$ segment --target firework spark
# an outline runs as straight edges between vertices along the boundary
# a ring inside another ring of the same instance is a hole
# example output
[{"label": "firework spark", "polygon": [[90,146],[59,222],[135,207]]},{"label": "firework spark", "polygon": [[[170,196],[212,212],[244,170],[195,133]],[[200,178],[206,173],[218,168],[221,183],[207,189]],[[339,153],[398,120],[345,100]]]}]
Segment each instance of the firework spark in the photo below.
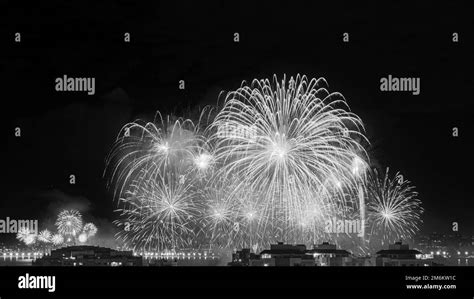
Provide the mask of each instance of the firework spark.
[{"label": "firework spark", "polygon": [[205,187],[200,193],[204,203],[204,210],[202,222],[204,232],[210,243],[214,246],[222,248],[226,248],[230,246],[238,247],[242,247],[244,238],[242,229],[244,225],[242,214],[242,197],[238,194],[234,192],[234,185],[231,181],[223,180],[216,180],[213,184]]},{"label": "firework spark", "polygon": [[370,176],[370,180],[368,184],[368,198],[367,209],[371,232],[374,237],[381,237],[382,242],[393,242],[402,239],[410,239],[418,230],[418,226],[421,221],[420,217],[423,211],[418,195],[409,181],[404,180],[400,173],[396,173],[392,179],[389,174],[389,168],[387,168],[384,176],[380,176],[377,170],[373,171]]},{"label": "firework spark", "polygon": [[50,231],[46,229],[42,231],[38,234],[38,241],[45,243],[50,243],[51,241],[51,237],[52,235]]},{"label": "firework spark", "polygon": [[85,233],[86,237],[89,238],[93,237],[97,232],[98,230],[96,226],[92,223],[86,223],[83,228],[83,233]]},{"label": "firework spark", "polygon": [[213,158],[200,127],[200,122],[196,125],[190,119],[174,118],[169,116],[164,119],[158,112],[155,121],[141,124],[137,121],[128,124],[123,127],[107,159],[107,168],[110,172],[110,183],[116,184],[114,189],[117,197],[122,197],[127,193],[140,189],[143,184],[147,185],[150,181],[155,181],[169,171],[182,174],[186,174],[194,169],[201,173],[205,172],[212,164]]},{"label": "firework spark", "polygon": [[81,233],[80,235],[79,233],[78,240],[81,243],[85,243],[87,241],[88,237],[86,233]]},{"label": "firework spark", "polygon": [[27,245],[31,245],[35,243],[37,238],[37,236],[36,234],[32,232],[27,228],[21,227],[23,228],[20,228],[17,234],[17,239],[23,242]]},{"label": "firework spark", "polygon": [[194,230],[198,217],[199,211],[190,182],[187,178],[183,176],[176,178],[174,174],[169,174],[165,177],[159,176],[156,180],[140,181],[140,189],[134,188],[134,193],[130,193],[125,197],[120,199],[123,208],[119,209],[123,219],[117,222],[118,226],[124,229],[116,235],[125,242],[130,248],[146,250],[152,249],[169,250],[185,246],[194,238]]},{"label": "firework spark", "polygon": [[76,210],[63,210],[58,216],[56,223],[55,223],[59,232],[60,233],[67,236],[74,236],[82,231],[82,215]]},{"label": "firework spark", "polygon": [[60,234],[54,234],[51,238],[51,242],[55,245],[57,246],[63,244],[64,240],[64,237]]},{"label": "firework spark", "polygon": [[345,99],[340,93],[330,93],[324,78],[310,80],[305,76],[298,75],[288,79],[254,80],[227,94],[221,110],[210,120],[203,121],[203,113],[196,123],[189,119],[158,115],[154,122],[142,123],[135,121],[123,127],[107,159],[106,172],[118,202],[121,219],[115,222],[122,230],[116,235],[127,247],[137,250],[171,250],[181,247],[194,246],[194,242],[210,243],[219,247],[250,247],[254,249],[279,241],[310,244],[328,239],[340,244],[351,244],[364,250],[365,240],[356,240],[346,234],[332,236],[323,230],[328,219],[368,219],[371,224],[370,237],[379,233],[389,239],[414,234],[421,212],[419,202],[406,181],[398,185],[386,178],[381,181],[370,174],[367,154],[362,144],[368,144],[361,119],[351,112]]},{"label": "firework spark", "polygon": [[[323,78],[309,80],[303,75],[295,78],[291,77],[288,81],[284,77],[280,84],[275,76],[272,84],[269,80],[254,80],[251,85],[245,85],[233,92],[228,93],[223,108],[218,114],[212,126],[218,131],[220,127],[252,128],[252,134],[216,134],[213,139],[216,143],[216,159],[221,162],[220,176],[237,178],[239,182],[236,186],[237,190],[245,188],[255,195],[263,214],[256,229],[266,241],[289,240],[289,231],[293,237],[299,221],[305,217],[306,206],[321,206],[323,199],[341,203],[343,199],[342,193],[336,191],[355,186],[355,176],[363,169],[364,159],[357,158],[356,152],[365,152],[354,136],[365,138],[362,133],[363,127],[361,120],[354,114],[349,111],[345,100],[340,93],[329,93],[326,88],[327,84]],[[327,183],[327,178],[337,178],[337,189]]]}]

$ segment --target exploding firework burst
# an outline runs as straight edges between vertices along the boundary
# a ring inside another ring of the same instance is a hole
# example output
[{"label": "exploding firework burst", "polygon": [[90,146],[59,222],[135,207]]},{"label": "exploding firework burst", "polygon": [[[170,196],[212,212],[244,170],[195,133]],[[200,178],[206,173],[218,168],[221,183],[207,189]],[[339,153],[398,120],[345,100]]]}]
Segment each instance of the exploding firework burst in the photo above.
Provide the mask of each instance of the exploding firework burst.
[{"label": "exploding firework burst", "polygon": [[136,250],[148,250],[152,249],[165,250],[170,250],[189,245],[195,235],[195,230],[200,210],[196,201],[192,184],[183,174],[177,179],[173,173],[168,173],[165,177],[161,176],[157,177],[156,180],[149,180],[143,181],[139,178],[140,183],[140,188],[133,188],[134,192],[128,193],[126,197],[119,199],[123,208],[119,209],[121,213],[122,219],[116,222],[123,230],[118,233],[118,238],[124,241],[127,246]]},{"label": "exploding firework burst", "polygon": [[54,234],[51,238],[51,242],[55,245],[57,246],[63,244],[64,240],[64,237],[60,234]]},{"label": "exploding firework burst", "polygon": [[[218,133],[223,127],[242,128],[239,132],[251,130],[251,134],[215,134],[213,140],[216,144],[216,159],[223,165],[219,170],[220,176],[238,178],[237,190],[245,188],[254,194],[258,194],[256,206],[260,207],[262,213],[255,229],[265,243],[281,240],[288,241],[290,235],[294,237],[301,219],[307,217],[306,208],[313,205],[322,206],[322,201],[333,201],[334,205],[344,203],[342,189],[354,187],[355,180],[366,162],[355,153],[365,152],[354,136],[365,138],[362,133],[363,127],[359,118],[349,111],[345,100],[340,93],[329,93],[326,88],[327,84],[323,78],[309,80],[303,75],[295,78],[291,77],[287,82],[285,77],[280,84],[275,77],[272,84],[269,80],[254,80],[251,85],[243,84],[241,88],[227,95],[223,108],[218,114],[212,126]],[[335,188],[326,178],[336,178],[339,186]]]},{"label": "exploding firework burst", "polygon": [[57,226],[58,232],[63,235],[70,236],[74,236],[82,231],[82,215],[76,210],[65,210],[60,212],[58,216],[57,220],[55,224]]},{"label": "exploding firework burst", "polygon": [[118,203],[123,219],[115,222],[120,226],[125,229],[117,235],[121,239],[128,245],[137,250],[158,249],[162,250],[175,248],[191,242],[198,231],[196,224],[197,220],[197,203],[195,199],[197,186],[204,186],[214,167],[214,154],[205,137],[205,128],[201,128],[201,121],[207,113],[205,109],[196,124],[189,119],[175,118],[169,116],[164,119],[158,112],[154,123],[140,124],[136,122],[130,123],[123,127],[107,160],[107,165],[110,170],[110,182],[116,183],[115,193],[119,198]]},{"label": "exploding firework burst", "polygon": [[390,177],[388,167],[383,176],[379,175],[378,171],[374,170],[371,174],[368,184],[368,198],[367,209],[370,227],[371,241],[375,242],[382,241],[381,243],[398,241],[400,239],[410,239],[418,230],[418,226],[421,222],[421,214],[424,212],[420,201],[414,187],[410,185],[410,181],[404,180],[400,173],[396,173],[393,178]]},{"label": "exploding firework burst", "polygon": [[87,241],[88,237],[86,233],[81,233],[80,235],[79,233],[78,240],[81,243],[85,243]]},{"label": "exploding firework burst", "polygon": [[33,234],[30,234],[24,241],[26,245],[31,245],[35,243],[36,241],[37,235]]},{"label": "exploding firework burst", "polygon": [[98,230],[96,226],[92,223],[86,223],[83,228],[83,234],[84,232],[87,238],[93,237],[96,234]]},{"label": "exploding firework burst", "polygon": [[20,228],[17,234],[17,239],[23,242],[27,245],[31,245],[35,243],[37,238],[37,236],[36,234],[32,232],[27,228],[21,227],[23,228]]},{"label": "exploding firework burst", "polygon": [[[237,247],[243,247],[245,238],[243,228],[245,227],[245,223],[242,211],[243,209],[243,195],[235,192],[234,183],[227,180],[215,180],[212,185],[207,186],[199,193],[204,203],[204,208],[202,221],[203,231],[210,243],[214,246],[221,248],[226,248],[230,246]],[[252,211],[248,211],[248,217]]]},{"label": "exploding firework burst", "polygon": [[17,237],[18,240],[23,241],[24,241],[29,234],[30,234],[30,230],[27,228],[23,228],[23,227],[19,229],[16,237]]},{"label": "exploding firework burst", "polygon": [[45,243],[50,243],[51,241],[52,234],[51,233],[49,230],[46,229],[42,231],[38,234],[38,241]]},{"label": "exploding firework burst", "polygon": [[350,244],[365,251],[365,238],[359,239],[346,234],[328,234],[324,229],[328,219],[368,219],[370,224],[370,237],[379,236],[390,240],[415,233],[421,212],[416,195],[406,181],[397,186],[393,180],[375,178],[368,170],[368,157],[363,145],[368,144],[362,122],[349,108],[342,94],[328,92],[326,79],[310,79],[299,75],[288,80],[255,80],[249,85],[243,83],[240,88],[227,94],[222,107],[208,127],[203,127],[203,113],[195,123],[189,119],[157,116],[154,122],[146,123],[132,122],[123,127],[107,159],[107,170],[118,202],[121,219],[115,222],[122,230],[116,235],[128,247],[137,250],[164,250],[195,246],[194,242],[208,242],[218,247],[250,247],[255,250],[277,241],[312,244],[324,240],[331,240],[338,244]]},{"label": "exploding firework burst", "polygon": [[115,193],[119,198],[129,192],[135,192],[132,188],[139,189],[144,185],[148,185],[149,181],[155,181],[168,172],[173,172],[181,174],[186,174],[193,171],[201,175],[205,174],[213,165],[213,156],[201,129],[200,122],[195,125],[191,119],[174,118],[169,116],[164,119],[158,112],[155,121],[141,124],[137,121],[128,124],[123,127],[107,159],[107,163],[110,174],[110,182],[115,184]]}]

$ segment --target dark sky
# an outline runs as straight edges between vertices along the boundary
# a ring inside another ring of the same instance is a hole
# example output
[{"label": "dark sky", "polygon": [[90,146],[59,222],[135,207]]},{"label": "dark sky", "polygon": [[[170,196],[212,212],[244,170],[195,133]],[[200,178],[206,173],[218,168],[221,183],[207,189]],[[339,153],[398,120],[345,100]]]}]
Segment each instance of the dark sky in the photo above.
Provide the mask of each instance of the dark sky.
[{"label": "dark sky", "polygon": [[[370,152],[377,164],[399,171],[416,186],[425,209],[423,231],[450,231],[452,221],[458,221],[463,234],[474,233],[472,181],[473,74],[473,17],[451,2],[435,8],[432,4],[389,5],[377,7],[365,5],[324,7],[320,5],[309,6],[293,1],[284,5],[268,2],[262,4],[221,1],[203,6],[192,1],[172,1],[176,4],[135,5],[134,1],[69,2],[49,1],[38,7],[16,7],[15,1],[8,1],[7,17],[0,20],[3,55],[1,61],[3,120],[2,132],[7,144],[2,149],[4,158],[0,218],[10,217],[47,219],[63,207],[78,205],[90,219],[112,220],[115,205],[102,177],[105,157],[122,125],[137,118],[151,119],[156,109],[168,114],[216,103],[220,91],[236,89],[242,81],[265,77],[300,74],[327,79],[331,91],[339,91],[345,96],[352,110],[364,120],[372,146]],[[96,96],[54,92],[54,79],[63,75],[96,77]],[[421,94],[416,96],[406,93],[380,92],[379,79],[389,74],[400,77],[421,77]],[[342,32],[350,32],[350,44],[342,43]],[[14,32],[22,32],[22,43],[13,42]],[[459,32],[460,43],[452,44],[451,33]],[[452,126],[460,127],[459,138],[451,137]],[[130,32],[132,43],[123,43],[123,32]],[[12,136],[17,125],[22,129],[22,138]],[[76,174],[77,185],[69,185],[69,174]],[[186,79],[186,91],[178,90],[178,82]],[[239,32],[241,41],[237,44],[233,42],[233,32]]]}]

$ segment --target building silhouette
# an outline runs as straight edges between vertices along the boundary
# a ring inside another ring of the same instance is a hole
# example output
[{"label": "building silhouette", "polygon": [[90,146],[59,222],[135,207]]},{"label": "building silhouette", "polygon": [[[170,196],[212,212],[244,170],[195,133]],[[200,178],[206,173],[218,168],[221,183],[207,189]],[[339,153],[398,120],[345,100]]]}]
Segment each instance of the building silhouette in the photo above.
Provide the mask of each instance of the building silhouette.
[{"label": "building silhouette", "polygon": [[250,252],[250,249],[243,249],[234,253],[232,260],[229,264],[231,266],[315,266],[344,266],[351,253],[345,250],[337,249],[336,245],[325,242],[308,250],[305,245],[295,245],[280,243],[270,245],[270,249],[263,250],[258,254]]},{"label": "building silhouette", "polygon": [[432,261],[421,259],[422,254],[420,251],[409,248],[408,244],[402,244],[402,242],[397,242],[393,244],[390,244],[388,249],[381,250],[376,253],[375,262],[375,266],[432,266]]},{"label": "building silhouette", "polygon": [[53,250],[52,250],[50,254],[38,259],[33,262],[33,266],[142,266],[143,264],[142,257],[133,255],[132,251],[119,251],[108,248],[93,246],[71,246]]},{"label": "building silhouette", "polygon": [[260,253],[259,258],[250,260],[250,265],[253,266],[315,266],[315,262],[313,257],[307,253],[306,246],[304,245],[291,245],[280,242],[276,244],[272,244],[268,250],[264,250]]},{"label": "building silhouette", "polygon": [[307,253],[313,256],[317,265],[322,266],[345,266],[351,253],[345,250],[337,249],[335,244],[329,244],[328,242],[324,242],[321,244],[313,247],[313,249],[307,251]]}]

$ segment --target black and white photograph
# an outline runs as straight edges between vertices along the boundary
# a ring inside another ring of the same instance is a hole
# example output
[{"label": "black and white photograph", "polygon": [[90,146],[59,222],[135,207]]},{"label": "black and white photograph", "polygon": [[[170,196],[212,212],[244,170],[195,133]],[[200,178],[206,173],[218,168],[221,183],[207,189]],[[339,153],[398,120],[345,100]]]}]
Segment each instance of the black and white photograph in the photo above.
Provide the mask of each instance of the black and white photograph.
[{"label": "black and white photograph", "polygon": [[3,153],[0,208],[0,298],[265,298],[270,297],[303,298],[317,297],[338,298],[474,298],[474,227],[473,174],[474,16],[467,2],[356,2],[336,3],[317,1],[51,1],[32,3],[4,1],[0,20],[2,120]]}]

